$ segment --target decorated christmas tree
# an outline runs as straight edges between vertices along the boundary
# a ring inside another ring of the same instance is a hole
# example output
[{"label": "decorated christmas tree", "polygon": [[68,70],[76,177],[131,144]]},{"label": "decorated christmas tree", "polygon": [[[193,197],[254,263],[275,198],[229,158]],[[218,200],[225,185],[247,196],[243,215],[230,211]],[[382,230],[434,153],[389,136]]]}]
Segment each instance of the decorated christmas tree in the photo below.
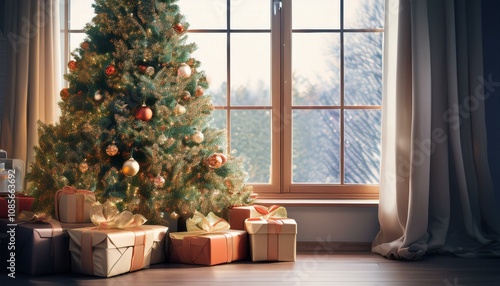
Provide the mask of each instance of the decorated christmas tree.
[{"label": "decorated christmas tree", "polygon": [[196,210],[206,214],[211,211],[219,213],[229,206],[249,204],[251,188],[246,185],[247,175],[243,168],[243,159],[227,150],[226,131],[212,127],[213,106],[210,96],[204,93],[208,86],[205,73],[199,70],[200,62],[191,56],[197,45],[188,42],[186,31],[188,25],[174,0],[96,0],[94,6],[96,15],[86,27],[86,38],[72,54],[73,58],[68,64],[69,73],[64,76],[70,86],[60,91],[62,115],[56,125],[39,124],[39,146],[35,148],[35,160],[27,177],[30,184],[28,192],[36,198],[33,208],[37,211],[54,212],[54,198],[56,191],[67,185],[94,191],[99,201],[114,200],[120,208],[144,215],[152,223],[160,223],[163,217],[189,216]]}]

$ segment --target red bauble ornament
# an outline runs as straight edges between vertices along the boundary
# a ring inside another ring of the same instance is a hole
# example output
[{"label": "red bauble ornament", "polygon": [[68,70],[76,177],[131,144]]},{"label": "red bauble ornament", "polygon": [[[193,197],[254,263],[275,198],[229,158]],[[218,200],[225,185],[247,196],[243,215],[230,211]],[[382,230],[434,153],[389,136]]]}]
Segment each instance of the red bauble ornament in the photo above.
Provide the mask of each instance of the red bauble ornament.
[{"label": "red bauble ornament", "polygon": [[63,88],[60,92],[60,96],[63,100],[67,100],[65,99],[69,98],[70,95],[69,90],[68,88]]},{"label": "red bauble ornament", "polygon": [[80,45],[80,47],[84,50],[88,50],[89,46],[90,46],[89,42],[82,42]]},{"label": "red bauble ornament", "polygon": [[138,68],[141,73],[145,73],[147,68],[147,67],[143,65],[139,65]]},{"label": "red bauble ornament", "polygon": [[76,61],[72,60],[67,63],[69,64],[67,64],[70,71],[75,71],[77,69],[77,65]]},{"label": "red bauble ornament", "polygon": [[135,117],[140,120],[144,121],[148,121],[152,118],[153,114],[153,111],[148,107],[144,104],[136,113]]},{"label": "red bauble ornament", "polygon": [[200,86],[198,86],[195,91],[195,95],[198,97],[203,96],[204,94],[204,89]]},{"label": "red bauble ornament", "polygon": [[106,71],[106,75],[110,76],[116,73],[116,69],[114,65],[110,64],[112,65],[110,65],[107,67],[105,73]]},{"label": "red bauble ornament", "polygon": [[176,32],[180,34],[184,32],[185,30],[184,26],[182,24],[178,23],[173,26],[173,27]]}]

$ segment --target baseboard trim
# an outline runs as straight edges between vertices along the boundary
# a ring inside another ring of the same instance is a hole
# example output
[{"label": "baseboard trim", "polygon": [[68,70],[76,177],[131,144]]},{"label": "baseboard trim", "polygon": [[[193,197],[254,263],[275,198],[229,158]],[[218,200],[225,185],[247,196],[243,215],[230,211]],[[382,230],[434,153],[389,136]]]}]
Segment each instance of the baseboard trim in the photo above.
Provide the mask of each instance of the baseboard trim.
[{"label": "baseboard trim", "polygon": [[327,252],[336,251],[358,251],[362,252],[371,251],[371,242],[327,242],[319,241],[321,242],[315,241],[297,241],[297,251],[318,251],[322,252],[323,251]]}]

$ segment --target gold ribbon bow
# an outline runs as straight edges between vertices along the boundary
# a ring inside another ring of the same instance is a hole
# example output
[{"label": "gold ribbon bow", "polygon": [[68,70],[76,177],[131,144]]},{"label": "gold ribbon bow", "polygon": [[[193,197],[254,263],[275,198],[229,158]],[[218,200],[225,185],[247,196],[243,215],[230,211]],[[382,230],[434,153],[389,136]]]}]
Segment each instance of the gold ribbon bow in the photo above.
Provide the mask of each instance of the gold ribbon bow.
[{"label": "gold ribbon bow", "polygon": [[275,205],[269,206],[271,207],[266,207],[258,205],[254,205],[254,210],[252,210],[252,214],[251,217],[258,217],[264,220],[266,220],[270,218],[287,218],[287,212],[285,208],[281,206]]},{"label": "gold ribbon bow", "polygon": [[196,211],[193,216],[186,221],[186,227],[188,232],[214,232],[229,229],[230,227],[229,223],[225,220],[219,217],[212,212],[205,216],[200,212]]},{"label": "gold ribbon bow", "polygon": [[147,220],[145,217],[139,214],[133,214],[129,211],[119,212],[116,204],[108,200],[103,204],[97,202],[93,203],[91,207],[91,213],[90,211],[91,221],[99,228],[108,228],[125,229],[134,228],[143,225]]},{"label": "gold ribbon bow", "polygon": [[36,213],[36,214],[30,211],[25,211],[23,210],[22,212],[18,214],[17,221],[22,222],[35,222],[39,221],[43,222],[47,222],[50,220],[52,220],[52,218],[49,214],[45,213]]}]

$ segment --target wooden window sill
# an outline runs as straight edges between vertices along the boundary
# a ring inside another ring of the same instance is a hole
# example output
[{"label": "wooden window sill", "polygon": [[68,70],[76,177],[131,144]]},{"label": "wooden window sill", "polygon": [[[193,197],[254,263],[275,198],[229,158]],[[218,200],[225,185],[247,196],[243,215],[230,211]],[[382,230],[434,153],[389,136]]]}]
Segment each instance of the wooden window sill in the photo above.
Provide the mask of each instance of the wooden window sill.
[{"label": "wooden window sill", "polygon": [[278,198],[257,198],[254,204],[267,205],[294,206],[305,207],[316,206],[378,206],[380,200],[376,199],[300,199]]}]

